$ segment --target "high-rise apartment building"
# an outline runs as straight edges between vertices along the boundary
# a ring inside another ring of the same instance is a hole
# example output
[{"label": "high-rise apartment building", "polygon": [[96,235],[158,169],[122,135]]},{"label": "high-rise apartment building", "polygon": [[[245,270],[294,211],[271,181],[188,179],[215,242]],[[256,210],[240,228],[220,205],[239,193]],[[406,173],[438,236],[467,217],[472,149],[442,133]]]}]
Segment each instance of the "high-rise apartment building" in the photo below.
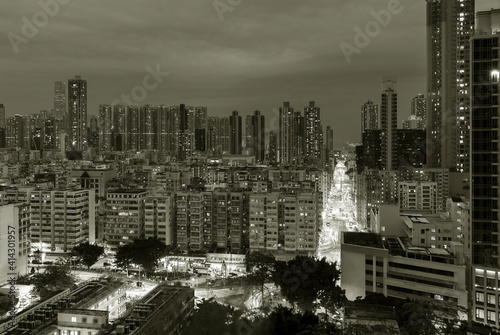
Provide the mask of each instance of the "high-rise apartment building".
[{"label": "high-rise apartment building", "polygon": [[127,137],[127,150],[131,150],[138,151],[139,149],[139,106],[127,106],[127,119],[126,123]]},{"label": "high-rise apartment building", "polygon": [[116,151],[125,151],[127,148],[127,129],[126,131],[127,113],[126,115],[127,110],[124,105],[113,105],[113,113],[112,120],[113,118],[112,137],[112,149]]},{"label": "high-rise apartment building", "polygon": [[243,143],[244,149],[244,154],[247,155],[254,155],[253,148],[253,143],[252,134],[253,130],[252,121],[252,115],[247,115],[245,118],[245,123],[244,144]]},{"label": "high-rise apartment building", "polygon": [[139,150],[152,150],[157,149],[158,119],[158,108],[154,107],[150,105],[142,105],[139,110]]},{"label": "high-rise apartment building", "polygon": [[427,211],[432,214],[437,214],[437,182],[399,182],[398,185],[399,191],[398,200],[401,211],[408,210],[416,210]]},{"label": "high-rise apartment building", "polygon": [[380,129],[381,125],[379,111],[379,106],[372,101],[368,101],[361,106],[361,129],[362,133],[367,130],[371,130]]},{"label": "high-rise apartment building", "polygon": [[279,136],[276,131],[270,131],[268,137],[269,137],[268,142],[268,151],[267,158],[270,163],[278,163],[279,155]]},{"label": "high-rise apartment building", "polygon": [[98,117],[99,123],[98,129],[99,133],[99,150],[104,152],[108,152],[112,150],[112,138],[113,124],[113,120],[112,105],[99,105],[99,113]]},{"label": "high-rise apartment building", "polygon": [[213,199],[212,192],[180,192],[176,194],[176,221],[177,227],[176,231],[177,237],[177,245],[183,250],[210,250],[215,244],[214,238],[213,213]]},{"label": "high-rise apartment building", "polygon": [[71,151],[84,151],[87,146],[87,81],[82,79],[81,76],[75,76],[75,79],[68,79],[68,145]]},{"label": "high-rise apartment building", "polygon": [[425,129],[426,125],[426,117],[427,113],[426,110],[427,106],[427,102],[425,97],[423,94],[419,94],[411,100],[411,115],[417,122],[416,129]]},{"label": "high-rise apartment building", "polygon": [[54,116],[59,120],[63,120],[64,117],[65,119],[66,113],[67,102],[66,97],[66,82],[62,81],[56,81],[54,85],[54,111],[55,115]]},{"label": "high-rise apartment building", "polygon": [[382,81],[383,89],[381,96],[381,106],[380,110],[381,122],[381,134],[382,148],[381,152],[382,156],[382,169],[389,171],[396,168],[397,164],[397,156],[395,152],[397,121],[397,102],[396,81],[396,77],[390,76],[385,76]]},{"label": "high-rise apartment building", "polygon": [[25,129],[23,116],[17,114],[13,117],[7,118],[6,123],[6,129],[5,133],[6,139],[6,148],[24,148],[24,133]]},{"label": "high-rise apartment building", "polygon": [[187,106],[180,104],[179,109],[178,148],[178,154],[177,158],[181,161],[185,160],[187,157],[191,156],[194,148],[194,111],[193,107]]},{"label": "high-rise apartment building", "polygon": [[411,166],[420,168],[424,167],[426,160],[425,150],[426,146],[426,134],[424,129],[396,129],[396,141],[393,145],[393,151],[396,155],[396,165],[392,168],[397,169],[403,166]]},{"label": "high-rise apartment building", "polygon": [[230,117],[230,154],[242,154],[242,117],[238,115],[238,111],[233,111]]},{"label": "high-rise apartment building", "polygon": [[175,204],[174,199],[174,195],[169,195],[155,194],[157,195],[145,197],[145,238],[153,238],[161,240],[166,245],[173,245],[175,238],[174,232],[175,230],[175,221],[174,210]]},{"label": "high-rise apartment building", "polygon": [[107,245],[110,249],[115,250],[120,245],[130,243],[135,239],[145,238],[145,200],[148,195],[148,191],[141,189],[118,189],[118,190],[107,192],[106,207],[107,205],[106,218],[106,225],[104,233],[104,238]]},{"label": "high-rise apartment building", "polygon": [[498,122],[499,108],[500,70],[498,61],[499,57],[500,37],[498,33],[499,27],[500,9],[477,13],[479,33],[472,38],[471,81],[471,156],[470,171],[471,175],[470,206],[470,233],[472,272],[471,295],[472,300],[471,313],[474,321],[499,327],[500,323],[499,291],[500,269],[499,251],[500,247],[499,234],[499,181],[500,175],[498,168],[500,160],[498,143],[500,139]]},{"label": "high-rise apartment building", "polygon": [[88,132],[88,136],[87,143],[88,141],[88,146],[94,148],[98,148],[99,146],[99,119],[95,115],[91,115],[93,116],[90,116]]},{"label": "high-rise apartment building", "polygon": [[199,107],[195,107],[194,126],[194,139],[195,143],[194,144],[195,150],[201,152],[205,152],[207,149],[207,107],[201,106],[197,106]]},{"label": "high-rise apartment building", "polygon": [[331,126],[327,126],[326,129],[326,143],[325,143],[327,151],[332,154],[334,147],[333,134],[333,130]]},{"label": "high-rise apartment building", "polygon": [[208,150],[215,154],[229,153],[230,149],[230,126],[229,117],[208,117],[207,124],[207,150]]},{"label": "high-rise apartment building", "polygon": [[296,255],[314,255],[318,241],[319,204],[315,193],[305,193],[294,194],[279,192],[264,194],[251,194],[249,208],[249,221],[250,225],[249,246],[251,251],[267,251],[279,256],[291,258]]},{"label": "high-rise apartment building", "polygon": [[321,152],[323,144],[323,134],[320,116],[320,107],[316,106],[314,101],[310,101],[309,106],[304,108],[304,127],[305,131],[304,136],[304,154],[307,159],[312,162],[318,162],[321,158]]},{"label": "high-rise apartment building", "polygon": [[251,136],[250,136],[252,152],[256,159],[256,162],[263,162],[265,158],[265,119],[264,115],[261,115],[259,110],[256,110],[250,119],[251,123]]},{"label": "high-rise apartment building", "polygon": [[292,143],[291,141],[292,147],[292,155],[291,157],[293,166],[294,165],[303,163],[305,156],[305,118],[300,111],[295,111],[292,124],[293,130]]},{"label": "high-rise apartment building", "polygon": [[68,189],[54,190],[49,189],[47,190],[33,190],[30,195],[31,213],[31,222],[30,233],[32,246],[42,250],[63,251],[65,252],[70,250],[79,243],[84,242],[89,239],[89,234],[95,235],[95,197],[94,190],[90,189],[84,190],[72,190]]},{"label": "high-rise apartment building", "polygon": [[469,97],[470,91],[469,83],[470,67],[470,38],[474,31],[474,0],[428,0],[427,5],[427,114],[426,120],[427,136],[427,166],[433,168],[452,168],[462,172],[468,170],[469,152]]},{"label": "high-rise apartment building", "polygon": [[176,198],[177,245],[184,250],[188,249],[193,250],[208,250],[214,248],[218,248],[236,253],[241,251],[249,245],[246,236],[248,233],[248,211],[247,206],[248,202],[246,193],[234,191],[215,191],[213,192],[178,192]]},{"label": "high-rise apartment building", "polygon": [[282,107],[280,107],[279,112],[279,160],[280,164],[285,165],[291,164],[293,159],[293,142],[295,134],[294,109],[291,107],[289,102],[284,102]]},{"label": "high-rise apartment building", "polygon": [[5,129],[6,125],[5,107],[3,104],[0,104],[0,128],[1,128]]}]

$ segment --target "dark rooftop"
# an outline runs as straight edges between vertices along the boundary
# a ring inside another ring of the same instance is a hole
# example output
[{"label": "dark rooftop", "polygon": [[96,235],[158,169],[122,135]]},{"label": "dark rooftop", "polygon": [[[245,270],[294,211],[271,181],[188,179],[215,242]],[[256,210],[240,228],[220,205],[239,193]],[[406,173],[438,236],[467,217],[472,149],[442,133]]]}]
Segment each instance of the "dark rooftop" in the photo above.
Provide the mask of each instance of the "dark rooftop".
[{"label": "dark rooftop", "polygon": [[378,234],[366,232],[344,232],[343,239],[343,243],[356,245],[383,249],[383,243],[381,238]]}]

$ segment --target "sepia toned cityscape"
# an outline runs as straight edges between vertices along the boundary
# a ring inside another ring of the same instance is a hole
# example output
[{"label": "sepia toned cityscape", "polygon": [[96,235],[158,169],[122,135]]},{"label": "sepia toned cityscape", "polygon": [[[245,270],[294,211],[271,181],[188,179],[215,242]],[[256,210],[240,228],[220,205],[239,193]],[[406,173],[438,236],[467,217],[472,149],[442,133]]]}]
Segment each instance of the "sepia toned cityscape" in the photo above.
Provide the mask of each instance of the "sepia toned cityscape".
[{"label": "sepia toned cityscape", "polygon": [[499,96],[500,0],[315,0],[305,3],[295,0],[132,1],[22,0],[1,4],[0,93],[0,335],[234,335],[385,335],[500,335],[500,171]]}]

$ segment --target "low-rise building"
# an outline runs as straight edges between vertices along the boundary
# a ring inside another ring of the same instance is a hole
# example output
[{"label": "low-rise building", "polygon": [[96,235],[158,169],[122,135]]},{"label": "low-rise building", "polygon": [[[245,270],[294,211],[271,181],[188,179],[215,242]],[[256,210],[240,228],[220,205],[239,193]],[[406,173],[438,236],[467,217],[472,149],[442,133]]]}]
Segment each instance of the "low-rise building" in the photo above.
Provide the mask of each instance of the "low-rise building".
[{"label": "low-rise building", "polygon": [[[346,291],[347,299],[354,300],[358,297],[365,297],[367,292],[381,293],[389,297],[430,301],[450,307],[467,309],[468,305],[466,286],[466,269],[463,256],[463,245],[454,242],[449,250],[434,248],[422,248],[412,246],[408,238],[392,237],[386,237],[386,241],[382,241],[381,235],[369,233],[344,232],[341,248],[342,278],[341,285]],[[461,318],[466,316],[460,313]]]}]

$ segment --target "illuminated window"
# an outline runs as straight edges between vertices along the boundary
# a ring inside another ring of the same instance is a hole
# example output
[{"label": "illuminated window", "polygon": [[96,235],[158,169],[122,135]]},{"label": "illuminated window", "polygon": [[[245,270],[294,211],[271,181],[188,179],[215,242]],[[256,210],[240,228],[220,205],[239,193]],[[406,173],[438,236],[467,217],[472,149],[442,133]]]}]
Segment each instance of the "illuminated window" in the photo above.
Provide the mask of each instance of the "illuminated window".
[{"label": "illuminated window", "polygon": [[476,308],[476,319],[484,319],[484,309],[480,308]]},{"label": "illuminated window", "polygon": [[493,294],[487,294],[487,303],[493,305],[497,304],[496,303],[496,296]]}]

